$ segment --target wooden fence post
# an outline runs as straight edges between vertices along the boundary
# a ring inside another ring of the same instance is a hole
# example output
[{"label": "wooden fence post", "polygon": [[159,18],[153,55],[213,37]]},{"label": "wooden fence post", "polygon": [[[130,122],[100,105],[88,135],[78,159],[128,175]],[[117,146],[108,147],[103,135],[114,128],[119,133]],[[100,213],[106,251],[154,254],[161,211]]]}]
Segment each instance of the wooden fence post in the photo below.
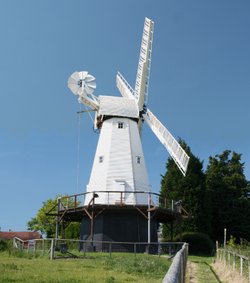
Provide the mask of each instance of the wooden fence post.
[{"label": "wooden fence post", "polygon": [[112,243],[110,241],[109,246],[109,254],[111,258],[112,248]]},{"label": "wooden fence post", "polygon": [[248,261],[248,273],[249,283],[250,281],[250,261]]},{"label": "wooden fence post", "polygon": [[51,260],[55,259],[54,258],[54,239],[52,239],[51,244],[50,257]]},{"label": "wooden fence post", "polygon": [[45,240],[43,238],[42,243],[42,254],[44,257],[45,251]]},{"label": "wooden fence post", "polygon": [[235,267],[236,263],[235,265],[236,257],[235,252],[233,255],[233,270],[235,270]]},{"label": "wooden fence post", "polygon": [[240,274],[242,277],[243,273],[243,259],[244,258],[240,257]]},{"label": "wooden fence post", "polygon": [[33,252],[33,256],[37,255],[36,254],[36,239],[34,242]]}]

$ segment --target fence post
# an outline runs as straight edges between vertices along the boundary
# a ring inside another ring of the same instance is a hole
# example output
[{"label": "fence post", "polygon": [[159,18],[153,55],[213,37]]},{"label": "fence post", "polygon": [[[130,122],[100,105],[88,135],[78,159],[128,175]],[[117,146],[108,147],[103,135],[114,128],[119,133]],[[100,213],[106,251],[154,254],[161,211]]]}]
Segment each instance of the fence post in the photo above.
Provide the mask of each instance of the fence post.
[{"label": "fence post", "polygon": [[84,244],[84,258],[86,254],[86,242],[84,242],[83,246]]},{"label": "fence post", "polygon": [[236,256],[234,252],[233,257],[233,270],[235,270],[235,268]]},{"label": "fence post", "polygon": [[249,283],[250,281],[250,261],[248,261],[248,271]]},{"label": "fence post", "polygon": [[218,262],[219,256],[218,243],[218,241],[216,241],[216,259]]},{"label": "fence post", "polygon": [[227,230],[228,229],[224,228],[224,250],[226,247],[226,242],[227,234]]},{"label": "fence post", "polygon": [[243,273],[243,259],[244,258],[240,257],[240,274],[242,277]]},{"label": "fence post", "polygon": [[52,239],[51,244],[50,257],[51,260],[55,259],[54,258],[54,239]]},{"label": "fence post", "polygon": [[250,261],[248,259],[248,280],[250,283]]},{"label": "fence post", "polygon": [[109,252],[111,258],[112,243],[110,242],[109,242]]},{"label": "fence post", "polygon": [[136,243],[134,243],[134,254],[136,257],[136,251],[137,253],[136,247]]},{"label": "fence post", "polygon": [[36,254],[36,239],[34,242],[33,255],[34,257]]},{"label": "fence post", "polygon": [[42,243],[42,254],[44,257],[45,251],[45,240],[43,238]]}]

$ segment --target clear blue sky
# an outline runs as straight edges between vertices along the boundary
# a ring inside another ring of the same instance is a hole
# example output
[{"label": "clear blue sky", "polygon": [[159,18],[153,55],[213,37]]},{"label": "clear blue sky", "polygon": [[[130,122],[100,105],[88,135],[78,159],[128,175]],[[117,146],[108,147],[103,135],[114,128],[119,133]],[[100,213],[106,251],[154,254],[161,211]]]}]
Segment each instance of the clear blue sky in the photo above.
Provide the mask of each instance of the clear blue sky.
[{"label": "clear blue sky", "polygon": [[[183,138],[191,148],[192,152],[203,161],[205,170],[210,155],[221,154],[226,148],[242,154],[242,160],[245,164],[245,175],[250,179],[250,37],[250,1],[220,0],[193,0],[187,1],[165,0],[160,1],[132,0],[121,1],[117,0],[74,0],[68,1],[0,0],[0,86],[1,90],[0,117],[0,230],[25,230],[27,221],[36,214],[43,201],[61,194],[71,194],[84,192],[89,177],[98,137],[92,130],[92,122],[87,114],[82,115],[80,137],[80,165],[79,184],[77,188],[77,140],[79,103],[67,87],[68,77],[76,70],[87,70],[97,78],[96,95],[119,95],[115,83],[116,71],[120,71],[130,83],[134,86],[142,31],[145,15],[155,21],[153,53],[149,94],[149,107],[175,136]],[[165,163],[169,156],[165,149],[145,125],[143,135],[143,143],[149,176],[154,191],[159,192],[161,175],[165,173]]]}]

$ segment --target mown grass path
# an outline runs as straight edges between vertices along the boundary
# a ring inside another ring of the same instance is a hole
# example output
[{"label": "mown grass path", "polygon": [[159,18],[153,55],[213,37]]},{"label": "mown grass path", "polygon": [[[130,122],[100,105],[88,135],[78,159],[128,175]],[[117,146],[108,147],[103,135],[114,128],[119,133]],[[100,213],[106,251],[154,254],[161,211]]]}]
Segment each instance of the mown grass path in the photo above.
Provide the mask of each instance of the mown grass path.
[{"label": "mown grass path", "polygon": [[207,257],[189,256],[188,258],[187,273],[187,280],[186,278],[187,283],[216,283],[221,282],[218,276],[212,267],[212,265],[214,258],[212,257]]}]

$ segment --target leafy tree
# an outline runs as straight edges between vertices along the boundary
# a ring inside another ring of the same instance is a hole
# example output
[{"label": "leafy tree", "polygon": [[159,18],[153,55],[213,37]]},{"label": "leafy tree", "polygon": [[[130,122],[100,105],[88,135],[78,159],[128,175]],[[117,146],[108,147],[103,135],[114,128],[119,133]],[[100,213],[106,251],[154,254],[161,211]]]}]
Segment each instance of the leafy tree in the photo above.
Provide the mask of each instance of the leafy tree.
[{"label": "leafy tree", "polygon": [[67,228],[66,226],[65,233],[65,238],[68,239],[79,239],[80,237],[80,223],[78,222],[71,222]]},{"label": "leafy tree", "polygon": [[169,199],[178,200],[182,200],[182,205],[185,209],[189,213],[191,217],[183,224],[183,231],[192,232],[196,232],[196,231],[208,233],[210,229],[209,221],[206,220],[210,219],[209,202],[209,198],[207,195],[205,187],[205,176],[203,172],[203,163],[199,159],[192,154],[191,150],[183,140],[179,140],[180,144],[190,157],[188,168],[185,178],[175,164],[172,158],[169,158],[166,164],[166,175],[162,176],[161,187],[161,195]]},{"label": "leafy tree", "polygon": [[212,217],[211,221],[212,231],[212,238],[215,240],[222,240],[223,236],[223,229],[227,227],[228,234],[234,236],[239,239],[241,237],[249,239],[250,233],[249,215],[250,213],[250,203],[247,197],[247,192],[249,192],[249,184],[244,174],[244,163],[241,162],[241,154],[238,154],[229,150],[225,150],[222,154],[209,158],[209,162],[206,173],[206,185],[211,197],[211,203]]},{"label": "leafy tree", "polygon": [[27,224],[28,230],[35,230],[39,231],[44,234],[45,233],[48,238],[52,238],[55,237],[56,226],[55,223],[55,217],[48,216],[47,214],[49,211],[56,214],[57,212],[57,197],[54,199],[49,199],[43,203],[42,207],[39,209],[35,217],[31,218],[31,219]]},{"label": "leafy tree", "polygon": [[[54,238],[56,234],[56,216],[52,216],[48,215],[48,211],[52,214],[57,214],[57,202],[58,196],[54,198],[56,199],[49,199],[43,203],[42,207],[39,209],[35,217],[31,218],[31,220],[27,223],[28,229],[33,231],[34,230],[39,231],[44,234],[45,233],[48,238]],[[73,239],[79,239],[80,235],[80,223],[72,222],[66,224],[70,224],[68,226],[64,225],[64,233],[63,237]],[[63,232],[62,231],[62,225],[59,225],[59,233]],[[70,205],[70,200],[69,203]]]}]

